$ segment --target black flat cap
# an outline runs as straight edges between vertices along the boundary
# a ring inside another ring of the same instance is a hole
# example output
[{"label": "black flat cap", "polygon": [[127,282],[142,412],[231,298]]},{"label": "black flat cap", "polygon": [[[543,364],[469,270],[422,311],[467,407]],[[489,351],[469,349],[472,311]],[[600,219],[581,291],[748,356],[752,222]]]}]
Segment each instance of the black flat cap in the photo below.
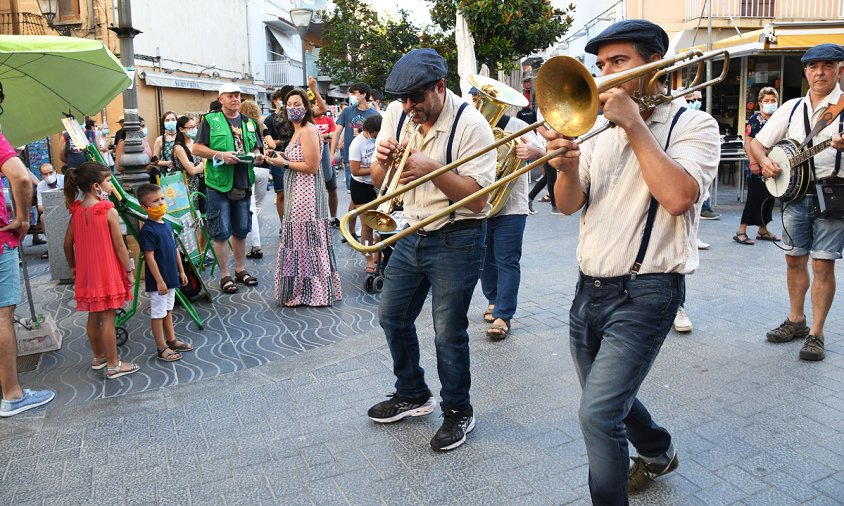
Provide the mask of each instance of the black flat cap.
[{"label": "black flat cap", "polygon": [[418,89],[445,77],[448,69],[445,59],[434,50],[429,48],[413,49],[399,59],[386,80],[385,91],[390,94],[401,95]]},{"label": "black flat cap", "polygon": [[638,41],[650,43],[658,48],[660,53],[664,55],[667,50],[669,43],[669,39],[667,33],[659,26],[649,21],[638,19],[633,19],[629,20],[624,20],[614,23],[588,42],[585,47],[585,51],[596,56],[601,45],[606,42],[613,41]]},{"label": "black flat cap", "polygon": [[825,43],[813,47],[807,50],[801,58],[801,63],[805,64],[811,61],[844,61],[844,47],[831,43]]}]

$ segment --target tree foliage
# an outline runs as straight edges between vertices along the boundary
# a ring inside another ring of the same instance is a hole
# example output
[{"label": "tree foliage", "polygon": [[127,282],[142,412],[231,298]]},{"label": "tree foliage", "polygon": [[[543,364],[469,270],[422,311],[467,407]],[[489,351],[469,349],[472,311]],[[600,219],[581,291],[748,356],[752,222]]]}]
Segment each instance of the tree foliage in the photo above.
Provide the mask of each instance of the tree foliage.
[{"label": "tree foliage", "polygon": [[564,10],[556,8],[547,0],[430,0],[432,20],[448,34],[454,30],[457,10],[462,13],[474,37],[476,58],[480,64],[485,64],[493,71],[510,71],[516,69],[519,60],[535,52],[549,47],[568,31],[573,20],[571,15],[576,7],[572,4]]}]

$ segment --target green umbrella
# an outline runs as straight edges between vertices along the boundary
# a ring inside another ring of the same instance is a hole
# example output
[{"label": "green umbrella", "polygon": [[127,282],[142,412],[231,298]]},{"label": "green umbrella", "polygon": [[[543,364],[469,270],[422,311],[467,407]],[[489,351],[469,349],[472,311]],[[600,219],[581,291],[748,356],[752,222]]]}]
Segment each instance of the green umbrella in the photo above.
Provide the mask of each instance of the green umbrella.
[{"label": "green umbrella", "polygon": [[118,59],[98,40],[53,36],[33,36],[1,35],[0,40],[0,80],[5,97],[2,107],[4,112],[0,118],[3,133],[12,145],[19,146],[64,130],[60,120],[68,113],[78,117],[96,114],[116,96],[130,86],[131,80]]}]

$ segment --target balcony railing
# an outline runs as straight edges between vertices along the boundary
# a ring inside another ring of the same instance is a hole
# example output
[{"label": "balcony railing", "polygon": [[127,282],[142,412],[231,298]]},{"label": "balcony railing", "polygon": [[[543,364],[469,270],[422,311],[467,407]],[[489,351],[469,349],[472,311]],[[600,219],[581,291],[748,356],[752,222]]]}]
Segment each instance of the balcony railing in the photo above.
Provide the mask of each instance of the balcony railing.
[{"label": "balcony railing", "polygon": [[756,18],[778,20],[826,20],[844,17],[844,0],[690,0],[685,0],[685,21],[708,17],[708,8],[707,1],[712,1],[712,18],[728,18],[739,19]]},{"label": "balcony railing", "polygon": [[278,87],[286,85],[303,85],[302,80],[302,63],[288,59],[284,60],[265,62],[265,73],[264,80],[266,85],[273,87]]},{"label": "balcony railing", "polygon": [[12,13],[4,13],[0,14],[0,34],[5,35],[47,35],[46,24],[42,16],[34,13],[26,12],[14,12]]}]

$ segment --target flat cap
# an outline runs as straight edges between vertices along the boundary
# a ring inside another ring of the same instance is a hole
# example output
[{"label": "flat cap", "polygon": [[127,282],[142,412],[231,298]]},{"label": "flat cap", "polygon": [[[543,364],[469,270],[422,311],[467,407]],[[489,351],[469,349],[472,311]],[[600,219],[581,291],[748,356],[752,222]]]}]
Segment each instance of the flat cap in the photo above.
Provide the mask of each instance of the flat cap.
[{"label": "flat cap", "polygon": [[433,49],[426,48],[412,50],[400,58],[394,66],[385,83],[385,92],[397,95],[401,95],[420,88],[445,77],[448,69],[445,59]]},{"label": "flat cap", "polygon": [[813,47],[807,50],[801,58],[801,63],[807,63],[811,61],[844,61],[844,47],[831,43],[825,43]]},{"label": "flat cap", "polygon": [[667,33],[659,26],[649,21],[638,19],[632,19],[628,20],[624,20],[614,23],[588,42],[585,47],[585,51],[596,56],[600,46],[604,43],[612,41],[636,41],[647,42],[656,46],[661,54],[665,54],[669,44],[669,39]]},{"label": "flat cap", "polygon": [[225,93],[242,93],[241,88],[237,84],[233,83],[225,83],[219,87],[218,93],[218,97],[219,96]]},{"label": "flat cap", "polygon": [[478,89],[474,86],[472,86],[469,91],[468,93],[471,95],[476,95],[480,93]]}]

